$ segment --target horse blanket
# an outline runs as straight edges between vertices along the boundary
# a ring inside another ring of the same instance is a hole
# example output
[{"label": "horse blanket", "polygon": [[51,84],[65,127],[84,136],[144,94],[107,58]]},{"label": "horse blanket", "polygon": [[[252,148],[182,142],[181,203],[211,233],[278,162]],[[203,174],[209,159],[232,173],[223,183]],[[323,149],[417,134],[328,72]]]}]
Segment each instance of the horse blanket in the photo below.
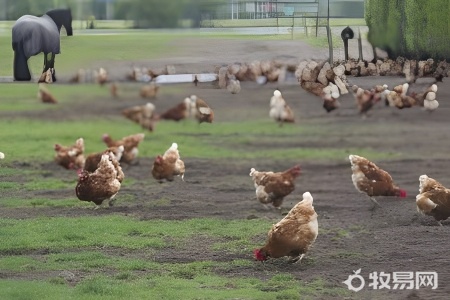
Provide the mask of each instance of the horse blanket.
[{"label": "horse blanket", "polygon": [[41,52],[59,54],[60,52],[60,33],[55,23],[52,18],[45,14],[41,17],[38,17],[30,15],[24,15],[17,20],[12,28],[12,42],[13,50],[16,51],[17,47],[21,45],[25,55],[28,58]]}]

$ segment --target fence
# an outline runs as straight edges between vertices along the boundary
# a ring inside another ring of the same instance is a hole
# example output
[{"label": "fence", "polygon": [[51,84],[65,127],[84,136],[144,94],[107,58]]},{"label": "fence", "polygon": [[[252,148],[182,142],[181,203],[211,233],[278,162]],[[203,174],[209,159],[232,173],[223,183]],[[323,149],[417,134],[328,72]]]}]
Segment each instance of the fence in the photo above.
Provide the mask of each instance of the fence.
[{"label": "fence", "polygon": [[[300,24],[297,20],[299,20],[302,28],[315,27],[317,33],[317,27],[326,27],[328,18],[364,18],[364,0],[270,0],[266,1],[262,0],[230,0],[225,4],[218,5],[215,10],[202,15],[201,20],[202,27],[214,27],[218,20],[227,20],[227,27],[240,26],[250,26],[254,27],[259,26],[265,26],[271,20],[276,22],[270,22],[271,26],[286,26],[287,22],[286,19],[292,19],[292,27],[294,27],[294,23]],[[248,20],[244,24],[236,20]],[[236,22],[229,22],[231,20]]]},{"label": "fence", "polygon": [[301,18],[306,19],[310,18],[314,19],[336,18],[364,18],[364,0],[280,0],[282,1],[272,0],[267,1],[261,0],[230,0],[225,4],[218,5],[215,10],[202,15],[202,21],[221,20],[252,20],[274,18]]},{"label": "fence", "polygon": [[[287,26],[292,27],[292,35],[295,25],[305,28],[306,35],[308,35],[308,28],[315,28],[315,35],[317,38],[319,26],[325,28],[329,46],[330,54],[330,61],[333,60],[331,31],[329,23],[330,18],[364,18],[364,0],[284,0],[280,1],[272,0],[267,1],[259,0],[254,1],[246,0],[230,0],[227,4],[218,6],[216,10],[207,14],[202,15],[201,27],[215,27],[218,23],[218,27],[285,27]],[[247,20],[244,24],[241,20]]]}]

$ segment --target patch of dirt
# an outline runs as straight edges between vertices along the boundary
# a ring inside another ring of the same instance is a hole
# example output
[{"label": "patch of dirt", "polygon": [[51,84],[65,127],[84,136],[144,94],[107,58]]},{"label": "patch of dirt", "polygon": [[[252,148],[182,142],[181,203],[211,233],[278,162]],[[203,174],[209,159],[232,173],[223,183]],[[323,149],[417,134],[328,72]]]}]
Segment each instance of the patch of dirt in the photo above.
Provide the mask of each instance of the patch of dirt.
[{"label": "patch of dirt", "polygon": [[[178,177],[174,182],[159,184],[150,175],[152,158],[141,157],[138,165],[125,168],[126,177],[134,179],[135,184],[121,188],[114,207],[96,210],[81,208],[38,207],[30,208],[1,208],[0,218],[32,218],[46,216],[60,216],[69,217],[117,214],[131,216],[141,220],[164,219],[170,220],[209,217],[228,219],[243,219],[264,218],[276,223],[300,199],[303,192],[310,191],[314,198],[314,205],[319,217],[320,233],[314,246],[301,264],[291,264],[282,259],[217,271],[222,275],[269,278],[280,272],[287,272],[307,283],[320,276],[337,287],[346,287],[342,282],[355,270],[361,269],[367,288],[351,297],[373,299],[389,298],[404,299],[448,299],[450,276],[448,254],[449,221],[440,226],[431,218],[416,213],[415,198],[418,191],[418,177],[425,173],[450,187],[448,150],[450,146],[449,116],[450,112],[450,86],[446,80],[438,86],[439,109],[431,114],[417,108],[400,110],[379,106],[373,109],[370,116],[364,120],[357,114],[354,101],[351,95],[342,96],[340,109],[328,114],[323,110],[321,100],[307,93],[297,85],[281,85],[281,90],[297,116],[298,122],[290,126],[318,124],[331,127],[329,138],[316,140],[312,136],[293,137],[290,145],[257,143],[246,145],[249,151],[258,151],[259,147],[273,148],[319,146],[326,148],[367,148],[401,154],[389,161],[375,161],[379,166],[389,171],[398,185],[407,190],[409,196],[403,200],[379,196],[380,209],[371,210],[372,204],[368,197],[356,191],[351,181],[350,165],[346,157],[339,161],[315,161],[310,159],[286,160],[282,157],[265,160],[252,159],[243,161],[184,158],[187,170],[184,183]],[[268,116],[268,103],[276,84],[261,86],[251,83],[242,83],[242,92],[236,95],[205,85],[197,88],[190,84],[181,85],[184,95],[196,94],[207,100],[216,113],[216,122],[235,122]],[[301,163],[302,171],[295,191],[285,199],[282,211],[266,210],[256,201],[254,187],[248,174],[251,167],[263,169],[283,170],[297,163]],[[370,272],[395,272],[436,271],[439,275],[439,287],[436,291],[423,287],[416,291],[404,290],[372,290],[367,286]],[[253,260],[251,251],[244,255],[206,251],[203,242],[190,243],[188,248],[168,248],[160,251],[151,258],[161,262],[186,262],[198,260],[226,261],[238,258]],[[69,104],[61,108],[65,119],[89,116],[106,117],[117,114],[125,107],[146,101],[138,99],[127,101],[114,101],[105,96],[92,105]],[[25,170],[46,169],[45,177],[66,178],[72,174],[50,162],[40,162],[36,164],[15,164]],[[17,196],[27,198],[38,196],[53,199],[74,196],[73,189],[57,191],[18,192]],[[352,82],[367,88],[379,83],[403,83],[403,78],[351,78]],[[158,110],[164,110],[181,101],[181,95],[164,95],[155,100]],[[200,57],[216,55],[205,50],[197,55],[196,66],[204,67],[190,72],[211,68],[210,61],[204,62]],[[359,127],[384,124],[382,132],[375,130],[369,135],[358,135]],[[32,118],[49,118],[55,115],[53,111],[17,113]],[[0,272],[0,277],[16,278],[17,274]],[[121,196],[134,199],[121,204]],[[22,178],[12,177],[6,180],[21,182]],[[20,275],[34,279],[40,274]],[[160,198],[168,199],[168,203],[157,202]],[[268,42],[260,46],[267,52]],[[227,59],[227,63],[238,58],[233,56]],[[148,257],[145,252],[132,254]],[[265,236],[260,236],[261,246],[265,241]],[[201,139],[214,139],[209,134]],[[301,47],[294,52],[301,53]],[[185,64],[187,70],[191,65]]]}]

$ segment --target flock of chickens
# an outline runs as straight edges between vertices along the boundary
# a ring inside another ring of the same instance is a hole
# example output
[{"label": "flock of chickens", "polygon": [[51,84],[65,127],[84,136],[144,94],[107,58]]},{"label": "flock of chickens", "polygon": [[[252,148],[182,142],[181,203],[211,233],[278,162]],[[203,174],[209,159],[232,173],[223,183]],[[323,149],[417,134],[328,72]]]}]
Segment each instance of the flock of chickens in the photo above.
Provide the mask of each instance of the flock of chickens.
[{"label": "flock of chickens", "polygon": [[[108,149],[84,157],[84,141],[81,137],[71,146],[54,145],[55,161],[64,168],[78,170],[78,182],[75,189],[77,197],[83,201],[93,202],[98,209],[106,199],[111,207],[125,177],[120,163],[132,164],[138,154],[138,147],[145,137],[142,132],[115,141],[106,133],[102,138]],[[317,238],[318,232],[317,214],[313,206],[313,198],[310,192],[304,192],[302,200],[293,207],[286,216],[269,230],[266,245],[254,251],[255,260],[264,261],[269,258],[290,257],[291,262],[300,261]],[[385,105],[401,109],[414,106],[421,106],[430,112],[440,106],[436,99],[437,87],[434,83],[421,93],[408,93],[409,84],[395,86],[391,92],[387,85],[377,86],[369,90],[365,90],[355,85],[351,87],[359,113],[364,116],[377,102],[384,101]],[[160,120],[171,120],[178,121],[194,115],[199,123],[205,122],[212,123],[215,114],[205,101],[195,95],[191,95],[175,106],[160,114],[155,113],[155,105],[150,102],[144,105],[133,106],[122,111],[123,116],[135,122],[145,129],[153,131],[156,122]],[[352,174],[352,182],[358,191],[369,196],[374,204],[373,208],[380,206],[375,197],[382,196],[407,197],[406,192],[395,184],[390,174],[367,159],[357,155],[349,155]],[[297,165],[282,172],[261,171],[251,168],[250,173],[254,186],[257,200],[266,208],[273,207],[280,210],[284,198],[295,190],[295,181],[300,175],[302,169]],[[433,217],[442,226],[441,221],[450,217],[450,190],[426,175],[420,175],[419,180],[419,193],[416,197],[417,211]],[[158,182],[173,181],[175,176],[180,176],[184,182],[185,165],[180,156],[177,143],[173,143],[164,154],[155,156],[151,173]],[[295,122],[294,113],[277,88],[270,100],[269,116],[279,124]],[[339,90],[336,85],[331,84],[320,91],[309,91],[321,96],[324,101],[323,107],[329,112],[339,107]],[[159,88],[155,83],[151,82],[141,87],[140,94],[142,98],[155,98]],[[39,85],[39,96],[43,102],[54,103],[58,102],[51,95],[45,86]],[[108,81],[104,69],[98,72],[96,81],[102,85]],[[117,84],[110,84],[111,95],[117,96]]]},{"label": "flock of chickens", "polygon": [[[379,102],[384,102],[385,106],[394,107],[399,109],[410,108],[415,106],[422,107],[427,111],[431,112],[437,109],[440,103],[436,100],[437,84],[432,84],[423,91],[418,93],[416,92],[409,92],[409,83],[403,83],[405,84],[395,86],[393,90],[389,90],[387,85],[377,85],[372,88],[367,90],[363,89],[356,85],[352,85],[350,89],[355,99],[358,112],[361,116],[366,117],[368,112]],[[323,107],[328,113],[340,107],[340,103],[338,99],[340,96],[339,90],[336,85],[330,83],[330,85],[320,91],[309,91],[321,96],[323,100]]]},{"label": "flock of chickens", "polygon": [[[145,135],[142,133],[138,133],[115,140],[107,134],[102,135],[102,139],[107,149],[101,152],[89,154],[85,158],[84,151],[84,138],[79,138],[72,146],[63,146],[59,144],[54,144],[55,155],[54,159],[57,164],[67,169],[72,169],[77,170],[78,176],[78,182],[75,189],[77,197],[82,201],[92,202],[96,205],[95,209],[99,208],[105,200],[109,200],[109,206],[112,206],[114,198],[119,191],[125,175],[122,170],[121,163],[130,164],[134,163],[139,153],[138,146],[144,139]],[[185,167],[183,162],[180,158],[177,144],[173,143],[169,149],[162,155],[159,155],[155,158],[152,170],[153,177],[160,182],[166,181],[173,181],[175,176],[180,176],[184,180]]]},{"label": "flock of chickens", "polygon": [[[78,170],[78,182],[75,189],[77,197],[83,201],[93,202],[98,209],[106,199],[111,207],[125,176],[120,163],[133,164],[138,154],[138,147],[145,137],[144,133],[140,133],[114,140],[106,133],[102,138],[107,149],[98,153],[94,153],[84,157],[84,141],[81,137],[71,146],[54,145],[55,161],[64,168]],[[317,215],[313,206],[313,198],[310,192],[305,192],[302,200],[294,206],[284,218],[270,229],[265,246],[254,251],[255,259],[263,261],[269,258],[290,257],[291,262],[300,261],[314,242],[318,234],[318,226]],[[374,208],[380,205],[374,197],[383,196],[406,197],[406,192],[395,184],[390,174],[367,159],[357,155],[350,155],[349,159],[352,172],[352,181],[356,189],[360,192],[368,195],[374,204]],[[251,168],[250,173],[254,186],[257,200],[266,208],[272,207],[280,209],[284,199],[295,190],[295,181],[301,174],[301,167],[297,165],[282,172],[261,171]],[[439,224],[450,216],[450,190],[446,189],[443,185],[426,175],[422,175],[419,179],[420,185],[419,193],[416,198],[417,210],[426,215],[433,216]],[[154,179],[161,183],[165,181],[173,181],[176,176],[180,176],[184,182],[185,165],[180,156],[177,143],[173,143],[162,155],[156,155],[151,172]],[[289,107],[283,99],[279,90],[275,90],[270,102],[270,110],[269,115],[281,124],[285,122],[293,122],[293,114]],[[197,114],[202,114],[199,110],[202,106],[196,105]],[[194,103],[191,98],[187,98],[186,103]],[[212,122],[213,113],[211,109],[209,117]]]},{"label": "flock of chickens", "polygon": [[144,129],[151,131],[154,130],[156,122],[162,120],[168,120],[179,121],[192,116],[200,123],[206,122],[207,123],[212,123],[214,119],[214,112],[204,100],[192,94],[190,97],[186,97],[182,102],[160,114],[156,113],[154,104],[150,102],[143,105],[132,106],[123,110],[121,114],[128,119],[140,125]]},{"label": "flock of chickens", "polygon": [[[353,93],[358,111],[363,118],[367,117],[368,112],[379,102],[384,102],[386,106],[395,107],[399,109],[408,108],[415,106],[421,106],[426,110],[431,112],[438,108],[439,103],[436,99],[436,93],[438,89],[436,84],[432,84],[420,93],[413,92],[408,94],[409,83],[405,83],[394,87],[392,91],[388,90],[388,86],[386,84],[382,86],[378,85],[369,90],[365,90],[354,84],[351,89]],[[281,125],[284,123],[294,123],[295,119],[294,112],[283,97],[280,90],[276,89],[273,94],[270,101],[270,107],[269,116]],[[321,96],[323,100],[323,106],[326,111],[330,112],[340,107],[338,99],[340,96],[339,90],[336,85],[330,83],[330,85],[318,92]]]},{"label": "flock of chickens", "polygon": [[[352,85],[350,89],[355,99],[357,110],[361,116],[366,117],[369,111],[379,102],[384,102],[385,106],[395,107],[399,109],[410,108],[415,106],[422,107],[427,111],[435,111],[439,106],[436,95],[438,89],[436,84],[431,84],[424,90],[420,92],[411,91],[408,83],[395,86],[389,91],[388,84],[377,85],[369,89],[363,89],[356,85]],[[156,122],[162,119],[179,121],[191,115],[196,117],[199,122],[213,122],[213,112],[204,100],[192,95],[176,106],[161,114],[154,113],[156,107],[151,102],[146,105],[132,107],[123,111],[124,116],[139,124],[145,129],[153,131]],[[332,82],[324,88],[320,85],[301,85],[305,90],[322,98],[323,102],[323,107],[328,113],[340,107],[339,96],[349,92],[345,86],[341,88]],[[294,114],[278,90],[274,94],[270,102],[270,116],[282,125],[284,123],[291,123],[295,121]],[[40,77],[38,97],[42,102],[54,104],[58,102],[45,85],[52,82],[51,70],[49,70]],[[220,87],[222,78],[224,87],[230,90],[232,94],[238,93],[241,89],[239,81],[229,74],[228,68],[223,68],[226,74],[218,74]],[[151,80],[140,88],[139,94],[142,98],[153,99],[157,96],[160,86]],[[108,73],[103,67],[93,72],[94,81],[102,86],[109,82]],[[118,86],[117,82],[111,82],[109,86],[110,92],[113,97],[118,97]],[[136,71],[134,68],[130,79],[137,81]],[[70,82],[80,82],[80,76],[77,72],[76,78]],[[152,76],[157,77],[157,73]],[[146,81],[154,77],[149,77]]]},{"label": "flock of chickens", "polygon": [[[262,261],[266,260],[270,257],[275,258],[286,256],[290,257],[292,262],[300,261],[314,242],[318,234],[318,228],[317,215],[313,206],[313,198],[310,192],[304,192],[303,200],[296,204],[283,219],[272,227],[269,232],[267,241],[265,246],[254,251],[255,259]],[[351,178],[356,190],[369,196],[375,205],[373,208],[380,205],[375,198],[379,196],[391,196],[403,198],[407,196],[405,191],[397,186],[388,172],[380,168],[374,163],[363,157],[356,155],[349,155],[352,173]],[[252,168],[250,172],[256,191],[256,198],[265,206],[270,203],[276,208],[280,208],[283,199],[295,189],[295,180],[300,174],[300,166],[295,166],[283,172],[261,172]],[[417,212],[431,216],[442,226],[441,221],[450,217],[450,190],[435,180],[422,174],[419,178],[419,193],[416,197]]]}]

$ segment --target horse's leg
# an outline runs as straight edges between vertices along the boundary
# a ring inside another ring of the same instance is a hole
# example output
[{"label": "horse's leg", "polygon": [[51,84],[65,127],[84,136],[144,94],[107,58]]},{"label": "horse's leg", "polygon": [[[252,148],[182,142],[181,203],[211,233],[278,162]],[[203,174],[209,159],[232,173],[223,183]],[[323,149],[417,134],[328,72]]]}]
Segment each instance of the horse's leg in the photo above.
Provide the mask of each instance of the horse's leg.
[{"label": "horse's leg", "polygon": [[56,80],[54,65],[55,61],[55,55],[53,52],[51,55],[51,59],[49,65],[50,68],[52,68],[52,79],[54,83]]},{"label": "horse's leg", "polygon": [[45,73],[48,69],[48,60],[47,55],[48,54],[44,53],[44,61],[43,72],[41,73]]},{"label": "horse's leg", "polygon": [[30,81],[31,79],[31,75],[28,66],[27,62],[28,58],[25,55],[22,45],[18,45],[15,50],[14,53],[14,61],[13,66],[14,80],[19,81]]}]

